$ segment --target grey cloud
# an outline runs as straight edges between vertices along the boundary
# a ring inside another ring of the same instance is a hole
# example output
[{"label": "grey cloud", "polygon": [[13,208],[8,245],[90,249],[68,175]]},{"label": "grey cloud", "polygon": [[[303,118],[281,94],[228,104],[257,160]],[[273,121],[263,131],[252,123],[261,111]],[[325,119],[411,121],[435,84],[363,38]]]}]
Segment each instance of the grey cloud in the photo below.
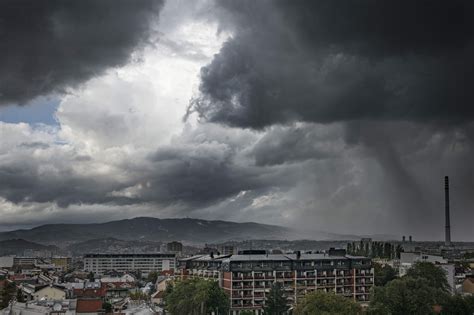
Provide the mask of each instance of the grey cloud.
[{"label": "grey cloud", "polygon": [[366,1],[246,1],[242,2],[224,1],[217,2],[222,8],[222,26],[231,29],[234,34],[209,65],[201,70],[201,95],[192,102],[191,110],[197,112],[203,120],[259,129],[273,124],[294,121],[307,121],[324,123],[359,119],[464,122],[474,119],[474,111],[471,104],[474,99],[474,92],[470,87],[474,81],[474,65],[472,57],[474,50],[474,5],[469,1]]},{"label": "grey cloud", "polygon": [[[108,190],[120,189],[120,184],[109,178],[99,177],[82,176],[73,171],[72,166],[62,165],[60,161],[53,167],[37,163],[32,159],[21,158],[17,156],[18,161],[13,161],[0,165],[0,175],[2,179],[0,183],[0,195],[7,200],[14,203],[31,202],[54,202],[61,207],[66,207],[71,204],[107,203],[112,201],[118,204],[126,202],[126,198],[111,198],[107,196]],[[49,170],[41,170],[40,166]]]},{"label": "grey cloud", "polygon": [[18,103],[23,104],[38,96],[56,92],[64,92],[68,87],[75,86],[101,73],[108,68],[122,65],[130,59],[131,53],[148,40],[150,22],[157,17],[162,5],[162,0],[141,0],[135,1],[115,0],[96,1],[92,0],[78,1],[68,1],[48,0],[44,1],[24,0],[7,0],[0,3],[0,85],[0,104]]},{"label": "grey cloud", "polygon": [[148,179],[151,183],[150,188],[143,197],[147,200],[151,199],[163,203],[180,203],[203,207],[236,195],[243,191],[257,191],[261,193],[276,187],[287,188],[294,183],[297,177],[291,174],[291,170],[253,166],[252,161],[245,157],[256,137],[249,133],[210,125],[200,126],[197,130],[174,141],[171,145],[159,148],[150,158],[153,170]]},{"label": "grey cloud", "polygon": [[20,148],[21,147],[33,149],[45,149],[49,148],[49,144],[41,142],[27,142],[19,144]]},{"label": "grey cloud", "polygon": [[[8,201],[18,204],[24,202],[55,203],[61,207],[66,207],[76,204],[111,204],[120,205],[150,203],[162,207],[173,205],[179,205],[190,211],[195,207],[203,207],[236,195],[243,191],[264,192],[275,187],[284,189],[290,187],[297,179],[297,175],[291,175],[291,169],[254,166],[250,158],[246,157],[251,146],[259,138],[252,132],[242,132],[238,130],[206,124],[177,136],[169,145],[159,147],[154,153],[144,157],[137,152],[120,153],[128,157],[111,163],[106,175],[93,171],[101,168],[101,164],[90,157],[67,151],[57,151],[56,146],[49,146],[40,158],[30,156],[30,147],[20,146],[9,152],[0,164],[0,195]],[[93,170],[82,175],[79,170],[86,168]]]},{"label": "grey cloud", "polygon": [[341,138],[344,131],[340,125],[334,125],[330,126],[310,124],[300,124],[287,127],[281,126],[276,126],[268,130],[263,136],[255,145],[250,153],[255,159],[256,165],[260,166],[281,164],[289,162],[292,163],[304,161],[310,159],[316,159],[318,160],[338,158],[342,155],[345,145]]}]

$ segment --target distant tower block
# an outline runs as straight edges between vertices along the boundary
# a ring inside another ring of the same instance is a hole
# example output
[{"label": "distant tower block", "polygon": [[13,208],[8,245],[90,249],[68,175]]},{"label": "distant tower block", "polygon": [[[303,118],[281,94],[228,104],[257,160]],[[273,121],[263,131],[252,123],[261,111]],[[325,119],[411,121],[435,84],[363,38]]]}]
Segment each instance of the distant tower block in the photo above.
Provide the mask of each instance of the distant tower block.
[{"label": "distant tower block", "polygon": [[447,246],[451,246],[451,242],[450,223],[450,211],[449,190],[449,177],[445,175],[445,245]]}]

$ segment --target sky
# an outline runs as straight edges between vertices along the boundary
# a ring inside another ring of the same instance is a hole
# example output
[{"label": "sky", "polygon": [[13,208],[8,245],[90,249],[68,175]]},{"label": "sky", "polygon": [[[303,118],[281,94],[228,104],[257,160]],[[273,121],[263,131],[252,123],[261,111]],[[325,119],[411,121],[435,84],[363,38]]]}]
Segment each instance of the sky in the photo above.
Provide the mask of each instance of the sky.
[{"label": "sky", "polygon": [[314,231],[364,235],[376,234],[411,235],[417,240],[441,240],[444,236],[444,175],[451,177],[451,228],[453,240],[474,240],[474,88],[474,2],[465,0],[373,1],[194,0],[103,0],[63,1],[7,0],[0,3],[0,231],[46,224],[100,222],[142,216],[165,218],[180,217],[274,224]]}]

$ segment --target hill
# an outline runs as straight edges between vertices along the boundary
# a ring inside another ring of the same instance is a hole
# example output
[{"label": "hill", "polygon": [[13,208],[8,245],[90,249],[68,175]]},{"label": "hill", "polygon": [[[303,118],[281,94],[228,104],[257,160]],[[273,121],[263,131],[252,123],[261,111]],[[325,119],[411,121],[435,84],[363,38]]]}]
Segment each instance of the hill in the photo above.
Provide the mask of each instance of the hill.
[{"label": "hill", "polygon": [[232,240],[259,239],[292,239],[297,238],[295,231],[284,227],[250,222],[242,223],[223,221],[212,221],[186,218],[180,219],[162,219],[147,217],[138,217],[138,218],[114,221],[104,223],[82,224],[49,224],[29,229],[18,230],[0,233],[0,240],[15,239],[21,239],[48,244],[52,244],[64,247],[71,244],[91,240],[113,238],[126,241],[133,240],[161,242],[176,240],[189,244],[200,244],[210,242],[222,242]]},{"label": "hill", "polygon": [[49,246],[40,244],[22,239],[9,239],[7,240],[0,241],[0,255],[22,255],[25,250],[40,251],[38,250],[50,251],[54,253],[59,251],[59,248],[55,246]]}]

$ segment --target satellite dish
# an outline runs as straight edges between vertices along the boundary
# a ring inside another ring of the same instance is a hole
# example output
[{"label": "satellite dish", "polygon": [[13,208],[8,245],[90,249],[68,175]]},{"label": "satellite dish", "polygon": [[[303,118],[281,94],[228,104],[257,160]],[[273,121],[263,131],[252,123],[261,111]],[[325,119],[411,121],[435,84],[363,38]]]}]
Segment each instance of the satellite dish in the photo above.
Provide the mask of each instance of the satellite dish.
[{"label": "satellite dish", "polygon": [[53,306],[53,310],[56,311],[61,311],[62,309],[62,305],[58,303],[55,303]]}]

